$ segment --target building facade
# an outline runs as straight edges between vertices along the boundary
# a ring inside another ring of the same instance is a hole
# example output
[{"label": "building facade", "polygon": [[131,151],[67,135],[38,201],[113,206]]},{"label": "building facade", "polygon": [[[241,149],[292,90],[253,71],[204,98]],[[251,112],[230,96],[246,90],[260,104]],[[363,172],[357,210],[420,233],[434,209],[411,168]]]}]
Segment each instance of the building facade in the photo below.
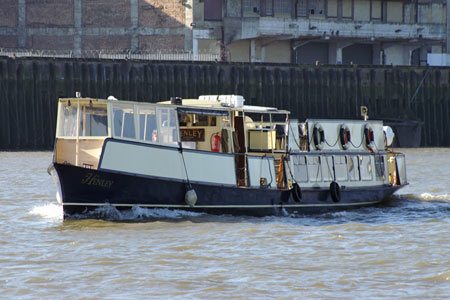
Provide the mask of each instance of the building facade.
[{"label": "building facade", "polygon": [[447,32],[450,27],[450,17],[447,12],[448,0],[230,0],[24,0],[0,0],[0,48],[11,48],[71,51],[76,56],[81,56],[88,51],[183,51],[193,53],[194,60],[199,53],[214,53],[223,60],[242,62],[261,62],[311,64],[361,64],[426,65],[428,53],[450,53],[450,46]]}]

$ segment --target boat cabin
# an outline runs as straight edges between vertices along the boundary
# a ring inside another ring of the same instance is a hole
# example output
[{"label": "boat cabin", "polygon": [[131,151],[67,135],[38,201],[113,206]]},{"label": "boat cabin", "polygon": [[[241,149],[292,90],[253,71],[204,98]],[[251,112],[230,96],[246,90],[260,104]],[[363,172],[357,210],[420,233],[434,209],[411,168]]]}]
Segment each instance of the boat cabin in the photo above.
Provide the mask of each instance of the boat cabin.
[{"label": "boat cabin", "polygon": [[147,176],[161,177],[176,180],[187,180],[242,187],[278,189],[290,189],[295,181],[307,187],[329,186],[331,181],[339,181],[341,185],[363,186],[381,184],[398,184],[407,182],[403,156],[394,156],[386,151],[386,135],[380,121],[307,120],[300,122],[290,119],[288,111],[267,107],[244,105],[244,97],[235,95],[210,95],[192,99],[173,98],[169,101],[154,103],[146,103],[88,98],[60,98],[54,158],[55,163],[74,165],[80,167]]}]

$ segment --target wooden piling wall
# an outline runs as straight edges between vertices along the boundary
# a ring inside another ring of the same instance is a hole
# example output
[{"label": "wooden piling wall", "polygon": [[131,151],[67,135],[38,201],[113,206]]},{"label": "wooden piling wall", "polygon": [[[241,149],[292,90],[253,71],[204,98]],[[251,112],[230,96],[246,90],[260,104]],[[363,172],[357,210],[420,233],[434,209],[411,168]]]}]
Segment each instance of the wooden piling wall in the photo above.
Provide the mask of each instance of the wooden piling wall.
[{"label": "wooden piling wall", "polygon": [[[150,102],[165,100],[172,96],[195,98],[202,94],[239,94],[244,96],[247,104],[273,106],[290,110],[294,118],[345,118],[360,119],[360,105],[368,106],[370,119],[398,119],[423,121],[421,146],[450,146],[450,68],[434,68],[430,70],[418,67],[304,66],[284,64],[263,64],[178,62],[170,61],[124,61],[30,58],[14,58],[0,57],[0,150],[37,150],[52,149],[55,132],[58,97],[73,97],[78,90],[84,96],[103,98],[113,95],[119,99]],[[416,90],[425,75],[423,83],[414,98]]]}]

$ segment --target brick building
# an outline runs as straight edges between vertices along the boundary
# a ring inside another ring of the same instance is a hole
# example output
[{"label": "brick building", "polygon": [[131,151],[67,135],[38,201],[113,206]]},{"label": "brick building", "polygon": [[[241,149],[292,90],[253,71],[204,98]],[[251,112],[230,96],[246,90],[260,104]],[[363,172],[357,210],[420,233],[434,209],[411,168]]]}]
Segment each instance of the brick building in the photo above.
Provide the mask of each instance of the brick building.
[{"label": "brick building", "polygon": [[22,0],[0,0],[0,48],[40,49],[72,51],[75,56],[82,56],[84,52],[93,50],[130,51],[154,51],[163,49],[167,51],[191,51],[195,54],[205,52],[219,54],[225,59],[233,61],[261,62],[311,63],[337,64],[341,63],[417,65],[426,63],[428,53],[450,53],[450,42],[447,38],[447,32],[450,26],[450,17],[447,13],[447,0],[220,0]]}]

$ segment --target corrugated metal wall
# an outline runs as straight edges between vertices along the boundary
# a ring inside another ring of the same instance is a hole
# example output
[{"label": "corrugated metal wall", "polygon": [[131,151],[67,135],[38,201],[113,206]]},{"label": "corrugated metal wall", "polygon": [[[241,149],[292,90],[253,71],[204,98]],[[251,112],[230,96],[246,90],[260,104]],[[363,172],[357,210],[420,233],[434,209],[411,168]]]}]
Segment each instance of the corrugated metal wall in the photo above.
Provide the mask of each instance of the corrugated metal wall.
[{"label": "corrugated metal wall", "polygon": [[52,149],[55,130],[57,101],[58,97],[74,96],[77,90],[84,96],[107,98],[110,94],[120,99],[154,102],[168,99],[172,96],[180,96],[184,98],[196,97],[202,94],[239,94],[244,96],[247,104],[274,106],[292,111],[294,118],[347,118],[360,119],[360,105],[369,106],[370,119],[397,118],[419,120],[424,122],[422,129],[422,146],[450,146],[450,110],[449,69],[437,68],[429,71],[414,101],[410,101],[418,85],[426,73],[425,68],[399,67],[321,66],[278,64],[247,64],[174,62],[93,61],[62,59],[24,58],[18,59],[0,58],[0,150],[25,150]]}]

